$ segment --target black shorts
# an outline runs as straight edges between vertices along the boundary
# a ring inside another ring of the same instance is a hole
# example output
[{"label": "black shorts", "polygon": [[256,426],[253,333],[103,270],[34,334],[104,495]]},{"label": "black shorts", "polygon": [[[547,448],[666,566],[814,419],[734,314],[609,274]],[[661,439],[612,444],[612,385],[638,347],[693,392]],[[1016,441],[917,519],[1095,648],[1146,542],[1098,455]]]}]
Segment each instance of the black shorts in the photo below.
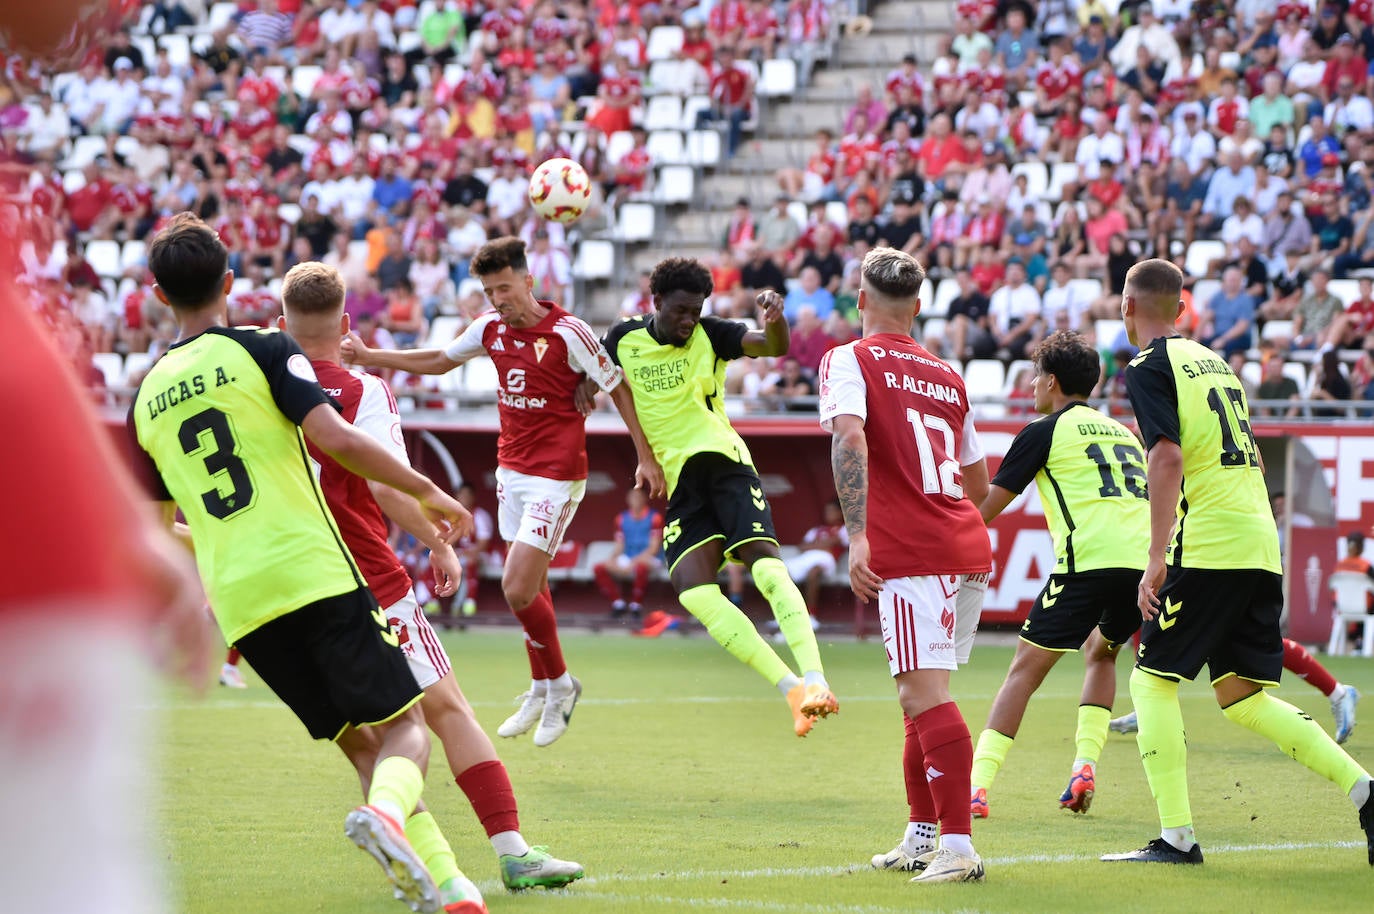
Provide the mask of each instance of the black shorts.
[{"label": "black shorts", "polygon": [[266,684],[296,714],[314,739],[336,739],[347,727],[383,723],[408,709],[423,695],[386,618],[369,590],[361,587],[353,592],[321,600],[277,618],[238,640],[237,647]]},{"label": "black shorts", "polygon": [[1259,570],[1210,570],[1169,567],[1160,595],[1160,614],[1142,626],[1141,643],[1136,665],[1142,670],[1172,679],[1194,679],[1205,663],[1208,667],[1212,684],[1231,674],[1265,685],[1278,685],[1282,669],[1283,649],[1280,627],[1282,607],[1282,576]]},{"label": "black shorts", "polygon": [[1140,629],[1141,617],[1136,601],[1141,571],[1125,569],[1103,569],[1051,577],[1037,599],[1021,631],[1021,639],[1035,646],[1052,651],[1074,651],[1080,649],[1095,627],[1099,627],[1107,641],[1117,645],[1127,642]]},{"label": "black shorts", "polygon": [[777,542],[768,502],[763,493],[760,478],[752,468],[715,451],[693,455],[684,465],[668,505],[664,533],[665,560],[670,574],[680,559],[693,549],[715,540],[723,540],[724,557],[731,558],[736,547],[752,541]]}]

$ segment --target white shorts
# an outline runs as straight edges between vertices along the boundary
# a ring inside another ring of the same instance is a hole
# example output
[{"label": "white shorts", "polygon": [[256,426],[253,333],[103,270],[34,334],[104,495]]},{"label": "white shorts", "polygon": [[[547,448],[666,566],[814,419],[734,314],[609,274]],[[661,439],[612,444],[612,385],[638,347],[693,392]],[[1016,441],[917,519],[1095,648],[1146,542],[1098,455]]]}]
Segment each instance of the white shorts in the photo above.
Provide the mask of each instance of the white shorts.
[{"label": "white shorts", "polygon": [[938,576],[919,576],[885,580],[878,596],[879,617],[884,646],[892,676],[915,670],[956,670],[960,661],[957,640],[959,629],[956,623],[957,598],[960,588],[960,577],[951,575]]},{"label": "white shorts", "polygon": [[502,539],[509,543],[522,542],[550,555],[556,554],[586,489],[586,480],[555,480],[498,467],[496,471],[498,506],[498,527]]},{"label": "white shorts", "polygon": [[434,630],[420,608],[412,591],[403,598],[384,610],[393,633],[397,636],[400,647],[419,686],[423,689],[433,686],[451,670],[451,663]]},{"label": "white shorts", "polygon": [[957,663],[962,666],[969,661],[983,607],[990,574],[983,573],[972,575],[960,575],[960,586],[955,605],[956,626],[955,631],[956,657]]},{"label": "white shorts", "polygon": [[[611,568],[614,570],[628,573],[634,569],[635,563],[632,557],[621,553],[606,563]],[[658,558],[652,558],[647,561],[647,565],[651,572],[662,566],[662,560]]]},{"label": "white shorts", "polygon": [[802,552],[785,562],[791,580],[799,583],[805,580],[813,569],[820,569],[822,577],[829,577],[836,571],[837,561],[834,555],[827,550],[811,549]]}]

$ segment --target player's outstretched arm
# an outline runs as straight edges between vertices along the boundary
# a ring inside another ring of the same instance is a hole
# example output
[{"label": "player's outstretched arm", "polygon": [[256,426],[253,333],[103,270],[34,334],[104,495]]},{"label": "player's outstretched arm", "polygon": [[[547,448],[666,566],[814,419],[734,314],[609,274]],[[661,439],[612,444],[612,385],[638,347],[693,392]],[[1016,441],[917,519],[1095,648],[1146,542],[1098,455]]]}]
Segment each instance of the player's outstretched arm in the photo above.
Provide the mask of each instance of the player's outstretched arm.
[{"label": "player's outstretched arm", "polygon": [[1147,457],[1147,487],[1150,497],[1151,537],[1147,566],[1138,589],[1138,606],[1145,621],[1153,618],[1159,611],[1158,589],[1162,586],[1166,571],[1165,562],[1166,546],[1172,537],[1183,478],[1183,460],[1180,444],[1161,436],[1149,449]]},{"label": "player's outstretched arm", "polygon": [[391,454],[368,435],[345,421],[330,404],[321,404],[310,410],[300,425],[308,438],[350,472],[385,484],[415,498],[429,522],[436,527],[444,542],[451,543],[471,533],[473,522],[470,514],[455,500],[440,489],[430,480]]},{"label": "player's outstretched arm", "polygon": [[849,566],[852,591],[865,603],[876,598],[881,588],[882,580],[869,566],[871,554],[866,532],[866,513],[868,489],[868,451],[863,419],[853,415],[838,415],[832,421],[832,467],[837,495],[841,505],[850,542]]},{"label": "player's outstretched arm", "polygon": [[790,347],[790,332],[788,324],[783,313],[783,298],[776,291],[766,290],[757,294],[756,303],[763,309],[762,318],[763,329],[746,332],[742,342],[742,348],[745,355],[752,357],[773,357],[785,355]]},{"label": "player's outstretched arm", "polygon": [[411,374],[443,375],[462,363],[453,360],[441,349],[385,350],[368,347],[356,332],[350,332],[341,343],[341,356],[344,363],[366,367],[407,371]]},{"label": "player's outstretched arm", "polygon": [[610,396],[617,408],[633,441],[637,453],[638,463],[635,472],[635,487],[644,489],[651,498],[666,497],[667,493],[664,472],[655,457],[639,422],[628,383],[623,381],[610,390]]}]

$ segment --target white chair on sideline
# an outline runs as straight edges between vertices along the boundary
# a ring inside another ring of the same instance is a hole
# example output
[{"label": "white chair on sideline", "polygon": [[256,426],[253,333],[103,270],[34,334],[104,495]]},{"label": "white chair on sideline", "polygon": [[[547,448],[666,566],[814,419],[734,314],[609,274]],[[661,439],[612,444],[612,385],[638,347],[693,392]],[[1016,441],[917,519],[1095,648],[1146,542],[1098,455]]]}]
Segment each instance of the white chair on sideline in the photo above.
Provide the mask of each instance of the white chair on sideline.
[{"label": "white chair on sideline", "polygon": [[1328,583],[1335,596],[1335,606],[1327,653],[1333,655],[1345,653],[1347,625],[1357,623],[1362,625],[1362,638],[1360,654],[1366,657],[1374,657],[1374,616],[1367,614],[1368,594],[1374,591],[1374,584],[1365,574],[1354,571],[1342,571],[1331,574]]}]

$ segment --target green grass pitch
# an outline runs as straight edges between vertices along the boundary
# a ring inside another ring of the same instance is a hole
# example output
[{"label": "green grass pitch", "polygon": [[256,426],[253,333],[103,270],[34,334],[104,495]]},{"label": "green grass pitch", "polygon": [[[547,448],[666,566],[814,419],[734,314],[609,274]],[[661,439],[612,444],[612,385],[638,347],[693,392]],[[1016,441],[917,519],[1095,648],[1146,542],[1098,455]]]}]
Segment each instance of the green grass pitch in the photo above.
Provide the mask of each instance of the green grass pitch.
[{"label": "green grass pitch", "polygon": [[[725,911],[789,914],[928,911],[962,912],[1243,911],[1369,912],[1374,885],[1355,811],[1337,789],[1223,718],[1204,685],[1184,686],[1193,810],[1207,863],[1194,869],[1098,863],[1099,853],[1134,849],[1157,833],[1153,804],[1131,738],[1112,734],[1098,768],[1098,793],[1087,817],[1058,810],[1071,759],[1081,661],[1066,657],[1033,700],[1022,731],[991,794],[991,818],[974,824],[974,841],[988,868],[985,885],[913,886],[904,874],[872,871],[867,860],[895,845],[907,818],[900,772],[901,722],[880,644],[874,642],[822,644],[823,655],[843,709],[802,741],[792,735],[786,704],[772,689],[703,636],[647,640],[569,633],[564,649],[585,690],[568,735],[549,749],[536,749],[527,738],[495,741],[514,782],[526,837],[586,866],[587,878],[565,891],[509,895],[499,888],[494,855],[435,745],[426,795],[467,873],[478,881],[494,914]],[[161,728],[162,779],[157,808],[162,849],[185,914],[266,914],[400,912],[374,862],[351,846],[341,831],[344,814],[359,801],[356,780],[337,749],[310,741],[297,721],[250,672],[250,689],[193,699],[171,691],[151,711]],[[460,681],[489,733],[505,717],[523,686],[524,654],[515,629],[446,636]],[[975,740],[1010,658],[1010,648],[983,645],[953,682]],[[1278,694],[1306,709],[1329,731],[1332,721],[1326,698],[1294,678]],[[1331,660],[1336,676],[1374,695],[1374,665],[1356,658]],[[1368,767],[1374,760],[1373,718],[1357,729],[1346,747]],[[1122,663],[1118,713],[1129,706]]]}]

